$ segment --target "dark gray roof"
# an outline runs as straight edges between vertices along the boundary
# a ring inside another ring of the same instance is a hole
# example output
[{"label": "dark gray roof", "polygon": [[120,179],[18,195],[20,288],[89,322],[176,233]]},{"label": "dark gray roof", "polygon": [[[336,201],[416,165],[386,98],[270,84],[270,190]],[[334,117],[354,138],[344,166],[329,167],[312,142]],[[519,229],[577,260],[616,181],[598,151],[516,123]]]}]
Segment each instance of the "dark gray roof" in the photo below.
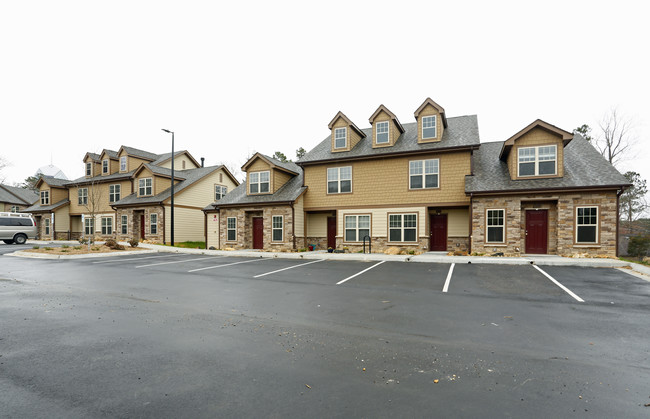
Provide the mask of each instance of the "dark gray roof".
[{"label": "dark gray roof", "polygon": [[9,203],[9,204],[28,205],[32,204],[39,199],[39,195],[35,192],[29,189],[0,184],[0,202]]},{"label": "dark gray roof", "polygon": [[72,186],[83,184],[89,184],[94,182],[101,183],[109,181],[119,180],[124,179],[128,179],[132,176],[136,169],[132,170],[133,171],[122,173],[115,173],[108,175],[98,175],[89,178],[83,177],[78,178],[69,182],[67,185]]},{"label": "dark gray roof", "polygon": [[99,161],[100,159],[100,155],[95,153],[88,152],[87,155],[92,159],[96,161]]},{"label": "dark gray roof", "polygon": [[393,147],[372,148],[372,127],[361,130],[366,134],[365,138],[361,139],[350,152],[331,152],[331,136],[326,138],[299,160],[298,164],[314,162],[325,160],[339,160],[356,158],[366,156],[380,156],[388,154],[423,151],[433,151],[455,147],[478,146],[480,142],[478,124],[476,115],[447,118],[448,126],[444,131],[441,141],[437,142],[418,144],[417,139],[417,123],[402,124],[405,131],[396,141]]},{"label": "dark gray roof", "polygon": [[576,187],[622,186],[629,185],[629,181],[622,175],[588,142],[577,133],[573,139],[564,149],[564,176],[559,178],[511,180],[506,162],[500,160],[499,156],[504,142],[493,142],[481,144],[479,149],[475,151],[473,157],[474,175],[466,175],[465,189],[466,193],[476,193],[498,191],[557,189]]},{"label": "dark gray roof", "polygon": [[104,153],[105,151],[109,158],[116,159],[118,158],[118,152],[113,150],[104,149],[103,151]]},{"label": "dark gray roof", "polygon": [[[175,170],[175,178],[178,174],[178,178],[183,180],[174,186],[174,192],[175,195],[209,174],[223,167],[222,164],[218,166],[214,166],[185,170]],[[116,202],[111,206],[121,206],[128,205],[149,204],[162,202],[171,197],[171,187],[156,195],[144,197],[138,197],[136,192],[127,196]],[[145,164],[155,173],[160,174],[167,174],[171,175],[171,170]]]},{"label": "dark gray roof", "polygon": [[42,176],[43,181],[47,184],[51,186],[65,187],[71,183],[71,181],[64,179],[56,178],[48,176]]},{"label": "dark gray roof", "polygon": [[65,199],[58,202],[54,204],[43,206],[41,206],[39,202],[19,212],[29,213],[32,212],[36,212],[51,211],[67,204],[70,202],[68,198],[65,198]]},{"label": "dark gray roof", "polygon": [[160,155],[153,153],[137,149],[132,147],[126,146],[122,146],[121,148],[125,150],[128,154],[135,157],[139,157],[153,161],[159,159]]},{"label": "dark gray roof", "polygon": [[279,202],[293,202],[308,188],[303,185],[303,172],[301,168],[296,165],[299,175],[293,177],[273,194],[257,195],[246,195],[247,182],[244,182],[227,194],[220,200],[204,208],[204,210],[215,210],[214,206],[223,207],[237,205],[252,205],[267,204]]},{"label": "dark gray roof", "polygon": [[301,173],[302,169],[296,163],[290,162],[283,162],[281,161],[266,155],[259,153],[262,156],[267,159],[275,165],[277,166],[296,173],[298,174]]},{"label": "dark gray roof", "polygon": [[[160,154],[157,159],[151,162],[151,164],[156,165],[158,165],[167,160],[170,159],[172,153],[170,152],[168,153]],[[187,150],[182,150],[180,151],[175,151],[173,155],[177,156],[183,153],[187,152]]]}]

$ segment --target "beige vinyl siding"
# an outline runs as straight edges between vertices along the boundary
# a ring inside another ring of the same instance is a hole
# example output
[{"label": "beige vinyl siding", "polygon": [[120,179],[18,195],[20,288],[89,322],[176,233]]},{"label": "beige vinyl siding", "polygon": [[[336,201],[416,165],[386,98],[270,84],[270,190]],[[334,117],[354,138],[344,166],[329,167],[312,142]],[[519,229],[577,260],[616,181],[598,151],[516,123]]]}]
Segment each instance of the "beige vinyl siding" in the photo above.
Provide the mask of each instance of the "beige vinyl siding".
[{"label": "beige vinyl siding", "polygon": [[[215,202],[215,193],[214,188],[216,183],[227,187],[229,192],[233,190],[236,186],[234,182],[220,169],[213,172],[176,194],[175,195],[174,200],[175,204],[196,207],[201,209],[214,202]],[[219,183],[219,174],[223,172],[223,182]],[[169,205],[169,199],[164,202]]]},{"label": "beige vinyl siding", "polygon": [[[99,183],[87,185],[74,186],[69,189],[70,201],[70,213],[75,215],[88,213],[92,208],[92,197],[93,193],[96,193],[98,197],[98,203],[95,212],[109,212],[113,211],[109,202],[109,186],[119,184],[121,187],[121,193],[120,197],[123,198],[131,194],[131,180],[123,180],[121,181],[108,181],[104,183]],[[78,204],[78,188],[88,188],[88,206]]]},{"label": "beige vinyl siding", "polygon": [[[194,169],[199,167],[184,153],[176,156],[174,160],[174,169],[176,170],[185,170]],[[171,158],[158,166],[161,167],[171,169]],[[183,169],[182,162],[185,161],[185,169]]]},{"label": "beige vinyl siding", "polygon": [[218,249],[220,248],[219,237],[219,213],[208,213],[206,216],[207,239],[206,248],[212,246]]},{"label": "beige vinyl siding", "polygon": [[[203,211],[199,209],[178,208],[175,201],[174,212],[174,222],[175,226],[174,233],[174,241],[177,243],[187,241],[204,241],[204,224],[205,220]],[[165,217],[164,224],[165,242],[170,244],[171,238],[171,207],[165,204]]]},{"label": "beige vinyl siding", "polygon": [[[510,175],[513,180],[518,178],[518,149],[522,147],[526,147],[550,145],[556,145],[557,154],[556,159],[557,175],[547,176],[538,176],[541,177],[563,177],[563,152],[564,150],[562,138],[557,134],[553,134],[541,128],[537,127],[516,140],[507,157],[508,167]],[[527,176],[518,179],[527,179],[535,178],[535,176]]]},{"label": "beige vinyl siding", "polygon": [[[0,202],[0,211],[5,211],[5,204]],[[8,206],[8,209],[12,208],[10,207],[12,206]]]},{"label": "beige vinyl siding", "polygon": [[305,220],[307,224],[307,237],[327,237],[327,218],[331,216],[329,213],[317,213],[313,214],[307,213]]},{"label": "beige vinyl siding", "polygon": [[304,209],[304,199],[302,195],[295,201],[294,206],[294,231],[296,237],[304,237],[304,224],[305,220]]},{"label": "beige vinyl siding", "polygon": [[76,232],[78,233],[83,231],[83,226],[81,220],[81,216],[73,216],[75,217],[70,217],[70,222],[71,230],[72,232]]},{"label": "beige vinyl siding", "polygon": [[141,164],[145,163],[149,163],[151,161],[147,160],[138,158],[137,157],[127,156],[127,171],[129,171],[137,169]]},{"label": "beige vinyl siding", "polygon": [[[388,208],[358,209],[347,209],[337,211],[337,237],[343,237],[344,223],[344,216],[358,214],[371,215],[371,237],[388,237],[388,215],[393,214],[418,213],[418,237],[428,237],[426,230],[427,207],[405,207],[392,208]],[[326,230],[326,218],[325,220],[325,232]]]},{"label": "beige vinyl siding", "polygon": [[70,230],[70,219],[69,215],[70,209],[68,205],[66,205],[54,211],[55,217],[55,232],[66,232]]},{"label": "beige vinyl siding", "polygon": [[469,232],[469,209],[444,209],[440,212],[447,215],[447,233],[448,237],[468,237],[470,233]]},{"label": "beige vinyl siding", "polygon": [[273,170],[272,173],[272,190],[274,194],[278,189],[279,189],[289,180],[294,176],[279,170]]},{"label": "beige vinyl siding", "polygon": [[58,188],[52,187],[50,190],[50,204],[54,204],[68,198],[68,190],[64,188]]}]

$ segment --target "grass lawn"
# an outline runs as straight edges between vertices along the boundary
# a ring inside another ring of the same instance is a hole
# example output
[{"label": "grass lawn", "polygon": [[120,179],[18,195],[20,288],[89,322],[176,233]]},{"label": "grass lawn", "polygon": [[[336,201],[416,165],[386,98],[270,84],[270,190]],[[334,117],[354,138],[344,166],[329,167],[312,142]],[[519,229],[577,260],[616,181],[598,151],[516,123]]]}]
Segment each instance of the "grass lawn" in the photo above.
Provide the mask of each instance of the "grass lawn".
[{"label": "grass lawn", "polygon": [[639,264],[647,266],[650,266],[650,263],[646,262],[644,262],[641,260],[635,258],[627,257],[619,257],[619,259],[625,261]]},{"label": "grass lawn", "polygon": [[201,241],[187,241],[185,242],[179,242],[175,243],[175,247],[187,248],[196,249],[203,249],[207,248],[205,242]]}]

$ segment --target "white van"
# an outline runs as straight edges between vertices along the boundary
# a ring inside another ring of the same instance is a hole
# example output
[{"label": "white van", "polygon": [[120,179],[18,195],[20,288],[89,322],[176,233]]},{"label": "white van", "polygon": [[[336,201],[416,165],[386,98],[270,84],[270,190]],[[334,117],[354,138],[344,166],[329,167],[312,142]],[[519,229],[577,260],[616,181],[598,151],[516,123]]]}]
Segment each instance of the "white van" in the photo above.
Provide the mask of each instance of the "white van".
[{"label": "white van", "polygon": [[35,239],[37,234],[37,229],[34,220],[30,214],[25,214],[6,212],[0,212],[0,240],[3,240],[7,244],[24,244],[28,238]]}]

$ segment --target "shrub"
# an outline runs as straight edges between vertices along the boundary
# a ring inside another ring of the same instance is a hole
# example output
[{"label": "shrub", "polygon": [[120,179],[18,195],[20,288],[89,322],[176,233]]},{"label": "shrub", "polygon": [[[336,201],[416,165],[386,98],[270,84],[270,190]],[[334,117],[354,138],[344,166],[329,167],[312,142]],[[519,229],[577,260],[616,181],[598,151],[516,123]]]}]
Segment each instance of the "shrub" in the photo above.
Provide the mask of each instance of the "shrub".
[{"label": "shrub", "polygon": [[132,248],[138,247],[139,243],[137,239],[133,238],[129,240],[128,243]]},{"label": "shrub", "polygon": [[35,249],[39,249],[41,247],[39,245],[35,245],[31,248]]},{"label": "shrub", "polygon": [[104,245],[112,249],[115,249],[116,246],[118,246],[118,244],[114,239],[110,238],[108,240],[107,238],[104,244],[106,244]]},{"label": "shrub", "polygon": [[92,244],[94,243],[93,238],[90,238],[82,237],[78,239],[79,243],[83,245],[86,244],[88,244],[90,240],[91,245]]},{"label": "shrub", "polygon": [[44,247],[44,250],[49,251],[54,249],[51,247]]},{"label": "shrub", "polygon": [[100,249],[99,247],[95,246],[94,246],[90,249],[93,251],[99,251]]},{"label": "shrub", "polygon": [[635,236],[631,237],[628,245],[628,255],[636,257],[640,259],[647,254],[650,249],[650,236]]},{"label": "shrub", "polygon": [[61,248],[61,252],[63,252],[61,253],[68,252],[68,250],[63,248],[62,250]]},{"label": "shrub", "polygon": [[69,247],[69,246],[64,244],[65,245],[60,246],[64,249],[70,248]]},{"label": "shrub", "polygon": [[79,250],[83,247],[81,246],[74,246],[73,249],[78,250]]}]

